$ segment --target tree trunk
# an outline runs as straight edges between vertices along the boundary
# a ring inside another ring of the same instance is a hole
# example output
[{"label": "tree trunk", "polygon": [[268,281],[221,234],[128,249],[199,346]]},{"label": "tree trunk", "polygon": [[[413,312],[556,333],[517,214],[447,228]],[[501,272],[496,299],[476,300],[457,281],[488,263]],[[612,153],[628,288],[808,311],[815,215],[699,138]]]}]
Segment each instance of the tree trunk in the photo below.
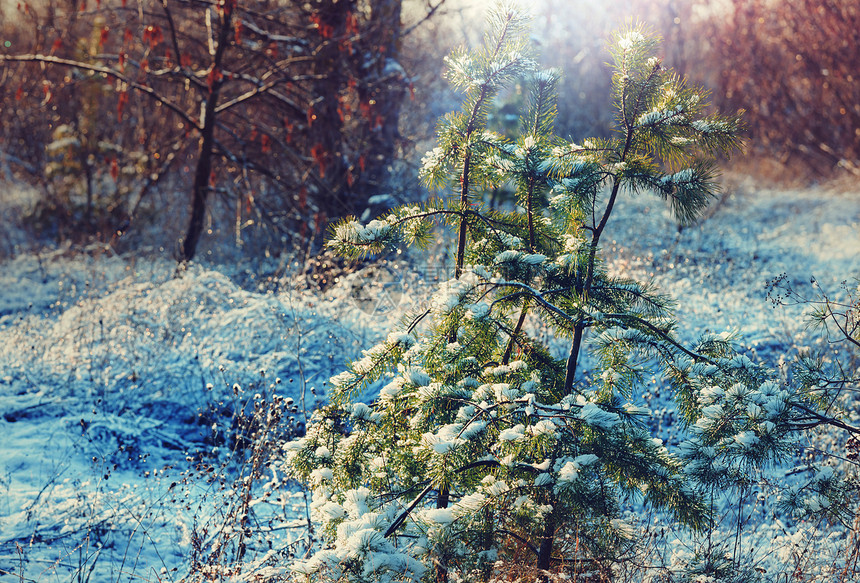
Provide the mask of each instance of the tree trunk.
[{"label": "tree trunk", "polygon": [[328,216],[342,216],[353,212],[346,195],[347,167],[344,157],[345,140],[340,102],[341,97],[349,82],[350,56],[347,47],[347,22],[351,13],[356,10],[355,0],[325,0],[315,3],[314,15],[318,22],[319,46],[314,59],[313,70],[317,78],[312,87],[313,100],[308,116],[308,148],[321,181],[329,191],[327,196],[319,198],[320,209]]},{"label": "tree trunk", "polygon": [[401,0],[374,0],[371,4],[371,11],[368,38],[363,44],[368,48],[373,60],[370,76],[361,86],[360,97],[364,103],[374,103],[366,147],[367,156],[365,171],[360,174],[352,190],[364,199],[373,194],[378,194],[387,181],[391,162],[395,156],[400,135],[398,127],[402,102],[406,93],[406,83],[398,62],[401,30]]},{"label": "tree trunk", "polygon": [[554,511],[551,511],[546,519],[539,549],[539,553],[537,563],[537,568],[542,571],[539,576],[541,581],[549,581],[549,577],[548,573],[551,566],[551,561],[555,531],[555,520]]},{"label": "tree trunk", "polygon": [[223,83],[221,72],[224,55],[229,42],[234,4],[228,1],[223,5],[220,14],[217,44],[211,63],[209,77],[209,91],[203,110],[202,128],[199,143],[197,164],[194,176],[189,224],[183,240],[179,263],[186,263],[192,260],[196,253],[196,249],[203,230],[213,165],[216,118],[216,109],[220,89]]},{"label": "tree trunk", "polygon": [[191,261],[196,253],[196,248],[203,230],[212,170],[212,165],[214,134],[214,123],[209,123],[209,119],[214,117],[214,101],[211,94],[206,106],[206,120],[199,143],[197,164],[192,189],[191,214],[186,235],[182,243],[182,249],[180,259],[183,262]]},{"label": "tree trunk", "polygon": [[[436,579],[436,583],[448,583],[448,572],[447,565],[443,563],[444,557],[442,557],[439,562],[437,562],[435,570]],[[446,488],[442,488],[439,492],[436,505],[439,509],[448,507],[450,500],[450,491]]]}]

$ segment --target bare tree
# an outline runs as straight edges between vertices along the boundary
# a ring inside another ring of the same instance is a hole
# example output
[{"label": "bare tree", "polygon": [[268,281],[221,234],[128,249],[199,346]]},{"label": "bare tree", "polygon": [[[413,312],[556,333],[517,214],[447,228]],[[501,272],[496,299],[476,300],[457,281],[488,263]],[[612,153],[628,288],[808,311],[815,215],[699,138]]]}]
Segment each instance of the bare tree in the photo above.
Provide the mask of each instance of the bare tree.
[{"label": "bare tree", "polygon": [[[50,2],[41,10],[24,3],[19,24],[38,31],[24,51],[16,44],[0,51],[0,74],[6,81],[0,90],[3,106],[17,105],[23,132],[41,122],[33,112],[51,103],[51,113],[31,155],[38,156],[38,144],[49,141],[50,128],[71,117],[78,137],[85,136],[88,146],[79,148],[80,170],[91,190],[93,172],[118,175],[116,160],[93,154],[104,132],[128,136],[124,142],[147,157],[144,184],[150,184],[180,160],[190,176],[188,224],[177,255],[183,263],[194,258],[214,192],[224,196],[236,206],[236,223],[264,221],[289,230],[320,230],[328,217],[350,213],[383,181],[397,142],[397,118],[407,85],[397,58],[401,27],[400,0],[353,0],[277,3],[266,0],[145,0],[132,4],[122,0],[88,7],[85,1],[69,8]],[[58,96],[70,96],[67,102],[56,104]]]}]

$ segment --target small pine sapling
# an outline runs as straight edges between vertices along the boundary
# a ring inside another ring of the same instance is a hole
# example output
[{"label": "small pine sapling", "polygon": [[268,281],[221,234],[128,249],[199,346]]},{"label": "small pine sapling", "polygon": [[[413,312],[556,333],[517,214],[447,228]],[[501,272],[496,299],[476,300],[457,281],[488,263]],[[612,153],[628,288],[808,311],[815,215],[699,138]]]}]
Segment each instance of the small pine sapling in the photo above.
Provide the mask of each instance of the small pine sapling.
[{"label": "small pine sapling", "polygon": [[[422,245],[438,222],[450,226],[455,235],[453,278],[438,285],[425,310],[413,316],[331,381],[330,403],[314,413],[305,438],[288,445],[288,470],[311,488],[313,518],[321,523],[324,548],[294,568],[300,573],[341,581],[448,580],[449,572],[465,578],[487,579],[498,561],[528,553],[544,578],[563,568],[587,568],[632,538],[632,526],[621,519],[624,500],[637,498],[695,529],[710,524],[704,492],[741,475],[746,467],[776,459],[785,448],[786,399],[761,368],[735,353],[727,337],[707,335],[689,349],[676,340],[671,300],[646,284],[609,274],[602,263],[600,240],[623,193],[653,192],[668,202],[680,222],[695,221],[716,192],[714,159],[738,148],[739,115],[707,114],[706,95],[660,65],[656,41],[638,27],[621,32],[613,42],[613,98],[618,111],[616,137],[569,142],[553,134],[558,71],[539,71],[529,54],[525,14],[507,4],[494,10],[482,49],[454,52],[447,60],[449,81],[465,94],[462,111],[444,116],[439,125],[438,146],[425,156],[421,175],[426,183],[453,196],[395,209],[363,226],[351,218],[336,225],[329,245],[348,257],[374,253],[396,244]],[[646,381],[656,373],[668,378],[690,437],[672,452],[650,431],[641,397]],[[532,86],[516,140],[489,131],[486,117],[495,95],[506,82],[527,75]],[[483,208],[481,193],[504,184],[515,188],[518,206],[511,210]],[[570,347],[560,355],[528,333],[537,324]],[[750,398],[762,404],[747,413]],[[587,347],[595,357],[582,358]]]}]

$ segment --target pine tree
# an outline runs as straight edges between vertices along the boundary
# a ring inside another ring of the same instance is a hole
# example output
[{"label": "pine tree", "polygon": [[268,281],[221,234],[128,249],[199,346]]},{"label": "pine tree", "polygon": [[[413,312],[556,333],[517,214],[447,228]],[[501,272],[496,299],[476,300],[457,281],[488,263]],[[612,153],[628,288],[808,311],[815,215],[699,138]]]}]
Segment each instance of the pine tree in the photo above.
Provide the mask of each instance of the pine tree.
[{"label": "pine tree", "polygon": [[[449,81],[465,95],[462,110],[440,120],[437,147],[425,156],[421,177],[429,185],[454,195],[396,209],[364,226],[351,218],[335,226],[330,245],[347,256],[369,255],[396,244],[423,245],[438,222],[449,226],[456,235],[454,277],[438,286],[425,311],[416,314],[331,381],[330,403],[315,413],[305,438],[289,445],[289,471],[312,488],[312,516],[322,524],[326,547],[295,569],[340,581],[447,581],[451,569],[462,577],[487,578],[497,561],[527,553],[544,578],[563,564],[583,569],[631,538],[631,526],[620,518],[624,501],[637,498],[694,529],[709,526],[707,494],[740,478],[747,469],[775,461],[788,450],[792,396],[769,380],[768,372],[735,352],[729,337],[705,335],[689,349],[677,341],[671,300],[644,283],[608,274],[599,245],[614,209],[624,194],[655,193],[669,204],[680,223],[694,222],[717,191],[714,158],[737,149],[740,115],[708,114],[706,94],[664,68],[656,55],[657,42],[641,28],[625,29],[613,41],[613,99],[617,107],[616,137],[572,143],[553,135],[558,71],[539,71],[529,52],[526,15],[508,4],[494,10],[482,49],[454,52],[447,60]],[[660,373],[673,388],[680,417],[691,435],[673,452],[651,433],[641,397],[645,382]],[[487,112],[503,84],[526,75],[532,87],[516,140],[487,130]],[[501,184],[515,188],[518,208],[496,211],[482,207],[482,193]],[[541,325],[570,347],[560,356],[528,332]]]}]

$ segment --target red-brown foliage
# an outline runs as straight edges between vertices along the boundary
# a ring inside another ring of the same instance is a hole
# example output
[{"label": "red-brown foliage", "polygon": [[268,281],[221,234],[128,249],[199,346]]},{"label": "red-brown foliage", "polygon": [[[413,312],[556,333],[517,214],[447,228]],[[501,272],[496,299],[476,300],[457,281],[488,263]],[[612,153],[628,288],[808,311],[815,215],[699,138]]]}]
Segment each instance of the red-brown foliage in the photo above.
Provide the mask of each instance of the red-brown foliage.
[{"label": "red-brown foliage", "polygon": [[[690,79],[712,90],[712,102],[722,111],[746,110],[747,143],[752,155],[804,169],[801,173],[824,176],[841,167],[860,173],[860,0],[727,0],[723,4],[707,0],[633,0],[628,3],[595,3],[582,0],[546,0],[536,20],[536,34],[542,42],[543,62],[563,69],[565,76],[559,102],[559,125],[574,136],[604,133],[614,113],[594,96],[605,95],[609,80],[603,64],[607,57],[603,49],[606,36],[626,23],[641,21],[663,36],[664,63]],[[588,14],[588,18],[570,17]]]},{"label": "red-brown foliage", "polygon": [[745,108],[750,145],[761,154],[776,156],[783,162],[800,162],[816,174],[827,174],[839,165],[856,171],[860,155],[860,2],[852,0],[731,0],[728,11],[714,14],[696,33],[710,42],[704,61],[696,64],[699,71],[715,71],[714,101],[723,109]]},{"label": "red-brown foliage", "polygon": [[[219,2],[151,1],[133,4],[107,2],[69,7],[58,0],[49,0],[37,6],[21,1],[20,17],[2,22],[3,38],[11,41],[0,48],[0,108],[5,113],[0,133],[0,154],[14,154],[18,170],[27,169],[32,180],[43,184],[59,223],[76,223],[75,229],[102,231],[91,219],[104,190],[100,182],[133,175],[139,189],[151,184],[153,176],[170,175],[176,185],[193,183],[197,230],[204,211],[199,204],[214,195],[236,211],[235,225],[265,222],[277,225],[286,234],[315,215],[336,216],[362,209],[361,203],[379,188],[396,145],[399,104],[406,94],[407,82],[391,57],[396,57],[400,30],[400,0],[320,0],[316,2],[249,0]],[[86,181],[86,221],[77,221],[45,171],[52,162],[63,165],[63,179],[72,193]],[[63,150],[62,161],[47,155],[61,125],[74,148]],[[237,201],[247,200],[251,192],[256,203],[251,211]],[[309,194],[303,206],[294,194],[302,188]],[[128,173],[126,159],[145,160]],[[126,199],[110,203],[133,212]],[[217,158],[210,173],[203,155]],[[182,250],[187,259],[194,253],[194,242]]]}]

